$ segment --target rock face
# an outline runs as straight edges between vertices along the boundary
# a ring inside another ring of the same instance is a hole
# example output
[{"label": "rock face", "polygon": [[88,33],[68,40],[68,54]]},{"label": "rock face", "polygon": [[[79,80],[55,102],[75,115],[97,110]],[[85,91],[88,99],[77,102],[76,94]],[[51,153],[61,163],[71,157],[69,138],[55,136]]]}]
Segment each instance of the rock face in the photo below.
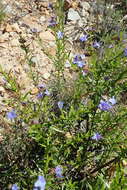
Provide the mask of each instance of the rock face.
[{"label": "rock face", "polygon": [[91,7],[89,3],[87,2],[81,2],[80,5],[81,6],[83,10],[88,11],[86,12],[90,11]]},{"label": "rock face", "polygon": [[43,31],[45,32],[41,32],[39,35],[39,36],[42,41],[47,41],[45,42],[50,41],[55,41],[55,38],[53,34],[49,31]]},{"label": "rock face", "polygon": [[92,9],[90,3],[82,1],[78,1],[77,6],[75,8],[71,8],[68,10],[67,23],[65,26],[65,34],[67,35],[70,48],[71,51],[73,51],[73,49],[76,49],[74,45],[74,42],[78,41],[79,37],[83,35],[85,33],[87,33],[87,31],[89,28],[91,24],[93,19],[91,15]]},{"label": "rock face", "polygon": [[81,4],[80,4],[82,8],[81,15],[82,13],[82,17],[83,17],[88,20],[88,19],[90,15],[89,12],[90,14],[91,8],[91,7],[89,3],[87,2],[81,2]]},{"label": "rock face", "polygon": [[72,8],[69,9],[67,20],[68,18],[69,21],[73,21],[76,22],[77,20],[81,20],[81,18],[78,12],[76,11]]},{"label": "rock face", "polygon": [[[55,12],[53,10],[48,4],[54,2],[54,0],[49,1],[49,0],[44,1],[42,0],[36,1],[32,0],[31,2],[28,0],[3,0],[3,4],[6,8],[5,7],[5,12],[7,15],[6,23],[1,24],[0,29],[0,65],[5,73],[10,73],[12,79],[15,78],[16,82],[19,87],[21,92],[24,94],[30,91],[32,96],[36,92],[31,90],[36,88],[35,84],[33,80],[33,73],[35,78],[38,78],[38,83],[42,83],[50,79],[51,74],[54,69],[52,62],[49,56],[55,56],[56,52],[56,48],[55,39],[54,33],[47,27],[51,16],[54,16]],[[65,26],[65,32],[69,38],[71,45],[68,49],[72,48],[73,42],[76,38],[77,32],[79,35],[79,30],[86,27],[88,23],[89,18],[89,14],[91,10],[91,7],[88,2],[83,2],[78,0],[74,1],[66,0],[64,9],[67,13],[67,22]],[[8,87],[11,91],[11,86],[4,76],[2,74],[0,77],[0,83],[3,84],[3,79]],[[4,97],[8,97],[8,94],[6,94],[6,90],[2,89],[3,93],[5,94]],[[70,67],[70,64],[65,64],[66,69]],[[0,100],[0,106],[1,104],[1,98]]]},{"label": "rock face", "polygon": [[[21,94],[26,94],[27,92],[31,92],[29,99],[34,97],[37,92],[32,92],[36,87],[33,77],[38,78],[38,83],[42,83],[50,78],[50,72],[54,69],[51,61],[48,56],[45,52],[50,52],[51,55],[55,55],[56,51],[54,34],[49,30],[47,30],[48,21],[50,16],[53,12],[47,6],[50,1],[38,1],[38,5],[34,0],[29,3],[29,0],[3,0],[3,4],[6,8],[5,7],[5,12],[7,16],[6,22],[2,23],[0,27],[0,72],[2,68],[3,75],[1,72],[0,75],[0,83],[6,88],[4,89],[2,85],[0,90],[4,97],[0,97],[0,109],[6,111],[9,107],[2,102],[7,98],[10,99],[13,94],[13,88],[11,85],[11,81],[15,78],[15,84],[20,90]],[[43,11],[38,10],[38,6],[43,6]],[[9,81],[5,76],[9,76],[10,77]],[[6,89],[10,91],[9,95]]]}]

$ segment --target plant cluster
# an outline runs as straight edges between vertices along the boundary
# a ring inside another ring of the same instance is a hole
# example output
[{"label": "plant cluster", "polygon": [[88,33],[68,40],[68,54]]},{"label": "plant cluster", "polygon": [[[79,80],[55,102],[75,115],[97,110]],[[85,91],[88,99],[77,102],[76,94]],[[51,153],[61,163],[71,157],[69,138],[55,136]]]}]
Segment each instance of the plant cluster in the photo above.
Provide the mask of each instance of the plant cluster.
[{"label": "plant cluster", "polygon": [[[49,26],[54,33],[56,40],[56,44],[57,48],[55,57],[50,57],[55,67],[55,71],[52,75],[52,77],[48,84],[37,84],[38,92],[35,103],[27,98],[28,94],[22,96],[19,92],[19,90],[15,90],[16,96],[10,101],[10,105],[14,104],[13,109],[5,114],[2,135],[2,139],[0,143],[0,188],[7,189],[11,188],[13,190],[24,189],[42,190],[46,189],[63,190],[96,190],[100,189],[102,190],[127,189],[126,174],[125,167],[126,163],[127,149],[126,145],[127,141],[126,135],[127,133],[127,107],[124,98],[126,96],[127,76],[127,65],[126,61],[127,55],[127,48],[125,48],[123,36],[125,32],[123,28],[119,26],[119,30],[115,31],[111,26],[110,31],[106,31],[103,36],[104,25],[100,26],[97,31],[92,30],[88,31],[88,34],[84,33],[79,39],[81,46],[89,52],[90,56],[88,57],[84,54],[78,54],[71,56],[66,49],[66,35],[64,32],[64,1],[57,1],[55,9],[57,13],[56,18],[53,16],[49,22]],[[11,79],[6,77],[7,75],[2,71],[4,75],[11,83]],[[69,72],[75,74],[70,76]]]}]

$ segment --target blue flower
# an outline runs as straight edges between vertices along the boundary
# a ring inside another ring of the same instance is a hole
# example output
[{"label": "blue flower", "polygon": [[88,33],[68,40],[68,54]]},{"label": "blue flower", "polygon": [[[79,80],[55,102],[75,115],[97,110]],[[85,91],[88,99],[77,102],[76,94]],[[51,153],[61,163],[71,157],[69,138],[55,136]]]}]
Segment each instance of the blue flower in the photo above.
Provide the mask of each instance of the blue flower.
[{"label": "blue flower", "polygon": [[79,55],[81,59],[85,59],[87,57],[83,54],[81,54]]},{"label": "blue flower", "polygon": [[53,9],[53,5],[54,4],[50,3],[48,4],[48,8]]},{"label": "blue flower", "polygon": [[66,61],[65,65],[63,65],[67,68],[71,67],[71,65],[69,61]]},{"label": "blue flower", "polygon": [[63,170],[61,166],[56,166],[55,171],[56,177],[59,178],[63,178],[63,174],[62,176]]},{"label": "blue flower", "polygon": [[112,107],[112,105],[107,101],[105,101],[101,100],[99,105],[98,106],[101,110],[106,111],[110,110]]},{"label": "blue flower", "polygon": [[106,111],[110,110],[112,107],[113,106],[117,103],[116,98],[115,100],[114,96],[110,98],[106,101],[102,100],[101,100],[98,106],[101,110]]},{"label": "blue flower", "polygon": [[86,42],[88,40],[87,35],[84,35],[82,36],[78,39],[82,42]]},{"label": "blue flower", "polygon": [[76,63],[82,59],[80,58],[79,60],[79,55],[77,55],[74,57],[73,64],[78,64]]},{"label": "blue flower", "polygon": [[115,105],[117,102],[115,98],[114,97],[114,96],[108,100],[112,105]]},{"label": "blue flower", "polygon": [[100,47],[100,43],[96,41],[93,43],[93,47],[99,49]]},{"label": "blue flower", "polygon": [[58,39],[62,39],[64,35],[64,33],[60,31],[58,31],[57,34]]},{"label": "blue flower", "polygon": [[45,95],[50,96],[51,93],[46,89],[44,93]]},{"label": "blue flower", "polygon": [[63,104],[65,104],[61,101],[58,101],[57,106],[58,104],[59,109],[62,109],[63,108]]},{"label": "blue flower", "polygon": [[78,67],[82,68],[85,64],[83,61],[78,61],[77,64]]},{"label": "blue flower", "polygon": [[124,56],[127,57],[127,48],[125,48],[124,51]]},{"label": "blue flower", "polygon": [[77,55],[74,57],[73,64],[75,64],[79,67],[81,68],[86,64],[82,59],[86,58],[85,57],[85,55]]},{"label": "blue flower", "polygon": [[19,190],[19,187],[15,184],[12,185],[12,190]]},{"label": "blue flower", "polygon": [[98,141],[98,140],[102,139],[102,136],[98,133],[94,133],[94,134],[91,139],[94,140]]},{"label": "blue flower", "polygon": [[39,99],[43,98],[43,93],[41,92],[37,94],[37,98]]},{"label": "blue flower", "polygon": [[55,17],[51,17],[51,19],[49,21],[49,26],[52,27],[56,26],[57,22],[56,23],[56,18]]},{"label": "blue flower", "polygon": [[35,28],[33,28],[32,27],[31,32],[36,33],[39,31]]},{"label": "blue flower", "polygon": [[44,190],[45,189],[46,181],[44,177],[45,176],[38,176],[38,178],[34,185],[34,186],[33,190],[38,190],[36,189],[40,190]]},{"label": "blue flower", "polygon": [[14,110],[11,111],[7,113],[7,118],[12,120],[13,119],[17,117],[17,116]]}]

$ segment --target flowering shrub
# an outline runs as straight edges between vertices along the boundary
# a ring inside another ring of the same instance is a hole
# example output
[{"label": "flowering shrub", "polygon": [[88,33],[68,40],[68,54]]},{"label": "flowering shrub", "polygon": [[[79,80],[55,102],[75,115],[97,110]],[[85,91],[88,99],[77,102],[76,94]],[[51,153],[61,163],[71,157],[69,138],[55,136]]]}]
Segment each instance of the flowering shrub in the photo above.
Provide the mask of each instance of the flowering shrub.
[{"label": "flowering shrub", "polygon": [[[79,37],[79,41],[82,43],[88,42],[90,54],[89,61],[85,54],[78,54],[71,56],[65,48],[66,36],[64,32],[63,1],[58,1],[57,4],[58,18],[52,17],[49,23],[49,27],[53,30],[56,38],[56,47],[57,45],[56,55],[53,60],[55,71],[48,85],[40,84],[37,86],[38,92],[35,102],[28,100],[24,95],[23,102],[20,100],[13,110],[7,113],[5,117],[9,120],[9,128],[11,128],[9,135],[5,133],[5,140],[1,144],[1,150],[6,149],[2,152],[1,160],[2,170],[0,182],[2,188],[11,184],[11,190],[24,189],[42,190],[47,189],[61,190],[62,189],[71,190],[108,189],[112,190],[121,187],[126,189],[125,174],[122,164],[126,157],[127,149],[126,150],[127,110],[126,103],[122,101],[122,95],[125,90],[127,73],[126,62],[126,50],[122,42],[122,37],[123,31],[121,31],[121,37],[120,42],[116,42],[112,37],[112,32],[100,39],[97,38],[94,32],[90,32],[89,37],[86,35]],[[66,69],[75,74],[75,77],[67,75]],[[122,179],[122,184],[117,182]],[[8,167],[3,167],[5,163]],[[8,171],[7,175],[4,173]]]}]

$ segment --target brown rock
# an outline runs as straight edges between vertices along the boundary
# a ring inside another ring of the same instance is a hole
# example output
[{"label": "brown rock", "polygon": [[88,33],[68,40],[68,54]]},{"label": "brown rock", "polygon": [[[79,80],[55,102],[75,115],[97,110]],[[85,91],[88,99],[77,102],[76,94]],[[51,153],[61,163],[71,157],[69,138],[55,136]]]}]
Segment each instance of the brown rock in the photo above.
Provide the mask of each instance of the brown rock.
[{"label": "brown rock", "polygon": [[56,48],[54,47],[48,47],[47,49],[48,53],[52,56],[55,56],[56,54]]},{"label": "brown rock", "polygon": [[10,41],[10,45],[13,47],[21,46],[20,45],[19,40],[18,39],[14,39]]},{"label": "brown rock", "polygon": [[41,32],[39,35],[40,39],[43,41],[55,41],[55,36],[49,31],[43,31],[45,32]]},{"label": "brown rock", "polygon": [[4,33],[4,34],[0,36],[0,43],[2,43],[6,41],[8,41],[9,37],[9,33],[5,32],[7,33]]},{"label": "brown rock", "polygon": [[7,24],[5,28],[5,31],[8,32],[12,32],[13,30],[11,25],[9,24]]},{"label": "brown rock", "polygon": [[18,24],[16,23],[15,23],[11,26],[13,31],[19,33],[21,32],[21,29],[20,29]]}]

